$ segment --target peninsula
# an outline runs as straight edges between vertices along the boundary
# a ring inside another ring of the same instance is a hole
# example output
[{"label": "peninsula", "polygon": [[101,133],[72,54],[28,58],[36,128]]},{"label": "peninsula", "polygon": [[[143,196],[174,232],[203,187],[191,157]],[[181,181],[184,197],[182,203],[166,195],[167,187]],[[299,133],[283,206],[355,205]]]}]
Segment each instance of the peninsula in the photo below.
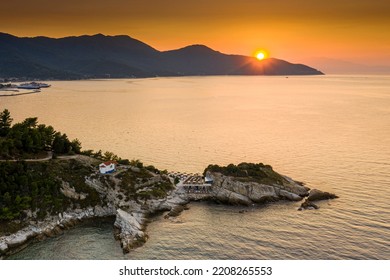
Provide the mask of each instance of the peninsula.
[{"label": "peninsula", "polygon": [[97,78],[139,78],[150,77],[226,75],[322,75],[322,72],[302,64],[294,64],[280,59],[270,58],[259,61],[254,57],[224,54],[203,45],[192,45],[180,49],[168,51],[160,51],[140,41],[127,36],[107,36],[100,34],[90,36],[68,37],[56,39],[44,37],[22,38],[0,32],[0,79],[16,78],[30,80],[38,79],[43,80],[63,80]]},{"label": "peninsula", "polygon": [[202,174],[194,178],[176,175],[152,166],[145,166],[138,160],[122,159],[110,152],[81,151],[81,141],[68,139],[66,135],[56,131],[50,126],[39,124],[36,118],[29,118],[22,122],[12,125],[12,119],[8,110],[4,110],[0,116],[0,259],[22,249],[30,243],[60,234],[65,230],[87,219],[115,217],[115,234],[125,253],[138,246],[142,245],[147,239],[146,227],[152,214],[166,212],[165,218],[173,219],[192,201],[206,200],[225,204],[250,206],[254,204],[282,200],[299,201],[307,197],[300,209],[318,208],[312,201],[333,198],[337,196],[316,190],[311,190],[303,184],[276,172],[269,165],[249,163],[231,164],[227,166],[209,165]]}]

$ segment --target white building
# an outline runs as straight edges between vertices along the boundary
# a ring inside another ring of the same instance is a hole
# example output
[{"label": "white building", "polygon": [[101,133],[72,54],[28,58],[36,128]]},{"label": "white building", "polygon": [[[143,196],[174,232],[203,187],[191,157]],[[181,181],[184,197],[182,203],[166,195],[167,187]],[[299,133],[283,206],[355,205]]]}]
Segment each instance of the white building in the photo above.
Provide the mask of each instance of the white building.
[{"label": "white building", "polygon": [[99,170],[101,174],[107,174],[112,173],[117,170],[116,169],[117,162],[113,161],[106,161],[108,162],[101,163],[99,166]]}]

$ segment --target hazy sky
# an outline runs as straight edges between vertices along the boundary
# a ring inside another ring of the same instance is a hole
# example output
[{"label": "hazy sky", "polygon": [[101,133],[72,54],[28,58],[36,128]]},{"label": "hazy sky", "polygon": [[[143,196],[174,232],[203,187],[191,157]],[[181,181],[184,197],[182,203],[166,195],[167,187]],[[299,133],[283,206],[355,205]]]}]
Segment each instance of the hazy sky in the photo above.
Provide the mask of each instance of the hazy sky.
[{"label": "hazy sky", "polygon": [[294,62],[313,63],[321,58],[329,58],[370,65],[390,65],[390,0],[329,0],[323,1],[303,0],[148,0],[15,0],[1,2],[0,13],[0,31],[20,36],[34,36],[41,35],[53,37],[60,37],[74,35],[102,33],[108,35],[126,34],[145,42],[159,50],[173,49],[196,43],[205,44],[224,53],[251,55],[259,48],[267,49],[271,56],[288,60]]}]

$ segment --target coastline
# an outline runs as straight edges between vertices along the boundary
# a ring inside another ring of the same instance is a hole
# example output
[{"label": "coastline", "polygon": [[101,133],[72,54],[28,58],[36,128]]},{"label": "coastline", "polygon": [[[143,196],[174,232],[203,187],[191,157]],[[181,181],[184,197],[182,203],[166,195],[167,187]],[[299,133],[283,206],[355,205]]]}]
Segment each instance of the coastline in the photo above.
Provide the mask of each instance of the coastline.
[{"label": "coastline", "polygon": [[[24,95],[28,95],[38,93],[42,92],[40,90],[36,90],[27,92],[19,92],[19,90],[0,90],[0,97],[14,97]],[[13,92],[10,94],[1,94],[1,92]]]},{"label": "coastline", "polygon": [[26,227],[13,234],[6,236],[0,236],[0,259],[5,258],[22,250],[34,241],[42,241],[47,238],[62,234],[64,230],[74,227],[74,226],[87,220],[102,218],[115,217],[115,210],[110,207],[103,207],[97,206],[94,208],[89,208],[84,210],[78,209],[72,212],[67,212],[54,216],[50,216],[42,221],[32,222]]},{"label": "coastline", "polygon": [[[307,203],[311,193],[315,194],[316,200],[329,199],[329,196],[322,196],[322,192],[308,188],[286,176],[282,176],[285,185],[278,185],[274,186],[261,184],[257,182],[241,182],[232,177],[213,172],[206,171],[207,176],[213,179],[214,183],[213,188],[208,193],[190,192],[182,183],[176,186],[162,198],[155,198],[142,201],[122,199],[125,194],[118,188],[114,187],[112,182],[118,174],[103,175],[98,177],[94,174],[85,178],[85,183],[96,191],[109,202],[105,205],[96,205],[95,207],[79,208],[50,216],[41,221],[30,220],[28,226],[10,235],[0,237],[0,258],[5,258],[22,250],[32,243],[38,241],[61,234],[68,229],[87,220],[104,218],[115,217],[114,228],[114,237],[119,240],[124,254],[144,244],[149,239],[146,230],[152,216],[160,213],[167,212],[164,218],[168,219],[178,217],[183,210],[189,209],[186,205],[192,201],[211,201],[223,204],[247,207],[256,204],[285,200],[294,202],[302,200],[306,196],[308,197],[299,210],[310,209],[319,209],[311,203]],[[166,175],[154,175],[141,185],[145,188],[159,184],[167,180]],[[64,183],[61,190],[66,196],[81,199],[82,195]],[[127,166],[122,172],[140,172],[139,168]],[[114,186],[119,186],[122,181],[117,181]]]}]

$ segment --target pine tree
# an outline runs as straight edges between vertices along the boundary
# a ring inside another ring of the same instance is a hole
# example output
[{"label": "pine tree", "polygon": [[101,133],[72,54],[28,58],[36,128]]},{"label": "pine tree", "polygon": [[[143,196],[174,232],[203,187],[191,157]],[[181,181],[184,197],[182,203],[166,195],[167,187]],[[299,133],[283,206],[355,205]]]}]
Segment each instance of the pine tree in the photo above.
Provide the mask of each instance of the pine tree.
[{"label": "pine tree", "polygon": [[0,137],[3,137],[7,135],[9,131],[13,120],[10,115],[10,112],[6,109],[4,109],[4,111],[0,113]]}]

